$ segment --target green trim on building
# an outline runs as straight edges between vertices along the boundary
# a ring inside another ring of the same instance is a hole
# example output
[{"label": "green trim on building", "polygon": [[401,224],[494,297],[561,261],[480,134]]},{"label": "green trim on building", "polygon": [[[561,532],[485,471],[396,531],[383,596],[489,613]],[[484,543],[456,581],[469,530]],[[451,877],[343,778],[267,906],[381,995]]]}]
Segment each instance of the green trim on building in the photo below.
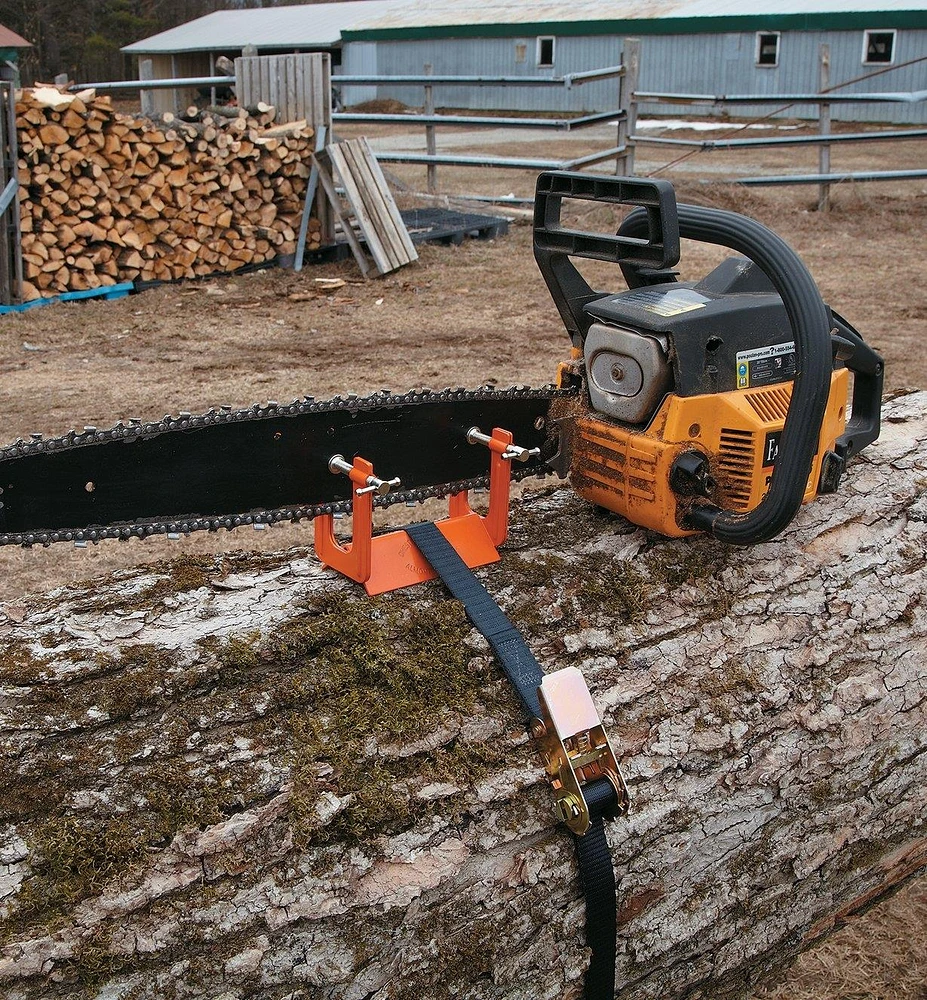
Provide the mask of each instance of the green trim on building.
[{"label": "green trim on building", "polygon": [[6,60],[17,64],[20,51],[18,48],[0,48],[0,60]]},{"label": "green trim on building", "polygon": [[788,14],[758,14],[704,17],[643,18],[602,20],[525,22],[418,26],[346,30],[342,32],[342,42],[361,41],[463,38],[499,38],[541,35],[574,36],[615,35],[619,36],[674,35],[773,30],[813,30],[846,31],[870,29],[927,29],[927,9],[902,11],[859,11],[842,13]]}]

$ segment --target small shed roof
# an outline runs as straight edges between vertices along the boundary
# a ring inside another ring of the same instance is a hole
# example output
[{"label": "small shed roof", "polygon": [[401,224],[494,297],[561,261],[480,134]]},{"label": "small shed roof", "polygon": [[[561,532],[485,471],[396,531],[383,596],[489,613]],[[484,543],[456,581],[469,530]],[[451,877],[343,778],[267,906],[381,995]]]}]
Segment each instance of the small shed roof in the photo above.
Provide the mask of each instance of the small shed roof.
[{"label": "small shed roof", "polygon": [[0,49],[19,48],[25,48],[32,47],[31,43],[26,40],[11,30],[0,24]]},{"label": "small shed roof", "polygon": [[363,18],[383,14],[406,0],[349,0],[349,2],[308,4],[268,8],[217,11],[123,47],[122,51],[129,54],[144,54],[238,50],[253,44],[260,50],[280,49],[284,50],[329,48],[340,44],[342,30]]},{"label": "small shed roof", "polygon": [[668,34],[752,30],[762,30],[766,28],[852,30],[860,28],[927,27],[927,10],[915,0],[704,0],[571,0],[567,3],[544,0],[408,0],[384,12],[374,12],[345,32],[345,40],[385,38],[470,37],[522,34]]}]

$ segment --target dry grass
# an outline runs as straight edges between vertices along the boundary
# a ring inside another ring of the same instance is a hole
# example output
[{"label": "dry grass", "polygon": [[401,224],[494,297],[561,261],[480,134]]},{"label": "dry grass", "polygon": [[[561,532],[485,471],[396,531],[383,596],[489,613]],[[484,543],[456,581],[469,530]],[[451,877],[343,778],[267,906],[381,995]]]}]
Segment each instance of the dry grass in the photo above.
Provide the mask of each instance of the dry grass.
[{"label": "dry grass", "polygon": [[866,914],[852,919],[846,927],[801,956],[779,985],[758,994],[755,1000],[927,1000],[927,879],[921,878],[907,886],[889,900]]}]

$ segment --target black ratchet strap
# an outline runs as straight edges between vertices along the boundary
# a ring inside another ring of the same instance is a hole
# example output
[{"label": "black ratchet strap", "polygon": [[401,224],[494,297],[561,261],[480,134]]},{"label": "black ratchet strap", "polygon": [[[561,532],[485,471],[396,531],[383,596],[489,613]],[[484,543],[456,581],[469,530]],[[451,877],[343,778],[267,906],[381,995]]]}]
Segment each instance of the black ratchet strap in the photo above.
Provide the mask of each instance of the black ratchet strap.
[{"label": "black ratchet strap", "polygon": [[[468,618],[489,642],[520,699],[530,720],[541,718],[541,711],[537,691],[544,676],[543,671],[521,635],[434,523],[425,522],[406,527],[407,534],[431,565],[453,596],[463,604]],[[590,811],[591,827],[582,837],[572,833],[586,906],[586,941],[592,953],[585,981],[584,1000],[614,1000],[617,920],[615,877],[603,819],[614,814],[616,803],[615,789],[605,778],[588,783],[583,789]]]}]

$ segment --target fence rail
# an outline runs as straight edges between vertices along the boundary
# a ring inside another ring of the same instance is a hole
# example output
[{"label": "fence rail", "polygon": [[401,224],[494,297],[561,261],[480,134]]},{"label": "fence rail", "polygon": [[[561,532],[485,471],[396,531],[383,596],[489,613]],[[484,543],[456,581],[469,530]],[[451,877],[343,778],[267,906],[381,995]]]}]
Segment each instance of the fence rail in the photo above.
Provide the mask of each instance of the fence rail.
[{"label": "fence rail", "polygon": [[635,97],[640,102],[656,103],[720,105],[727,104],[775,104],[870,103],[917,103],[927,100],[927,90],[910,92],[885,92],[857,93],[840,95],[820,92],[804,93],[715,95],[635,91]]},{"label": "fence rail", "polygon": [[235,85],[235,76],[204,76],[200,77],[173,78],[142,80],[144,79],[101,82],[95,82],[71,85],[68,89],[72,92],[78,92],[88,89],[103,91],[170,89],[189,87],[227,87]]},{"label": "fence rail", "polygon": [[508,169],[557,170],[574,170],[597,163],[615,159],[627,152],[627,146],[609,148],[581,157],[565,160],[553,160],[507,157],[496,157],[479,154],[462,154],[448,155],[379,150],[375,152],[377,159],[383,162],[418,164],[442,164],[450,166],[489,167]]},{"label": "fence rail", "polygon": [[[556,77],[514,76],[493,76],[397,75],[393,76],[375,75],[333,75],[331,81],[334,86],[371,85],[488,86],[516,86],[539,87],[561,86],[569,88],[602,79],[621,76],[624,71],[623,66],[614,66],[601,69]],[[193,77],[92,82],[71,85],[68,89],[75,92],[87,89],[108,90],[139,90],[193,87],[229,86],[235,84],[235,76],[225,76]]]},{"label": "fence rail", "polygon": [[568,119],[488,116],[470,116],[435,114],[370,113],[334,112],[332,118],[334,122],[385,124],[414,124],[469,127],[474,126],[527,128],[571,131],[610,121],[616,121],[626,113],[619,109]]},{"label": "fence rail", "polygon": [[834,173],[826,174],[814,173],[799,175],[771,175],[735,179],[737,184],[748,186],[779,186],[790,185],[831,184],[849,181],[887,181],[910,180],[927,178],[927,170],[899,170],[897,171],[862,171],[846,173]]},{"label": "fence rail", "polygon": [[830,162],[831,146],[837,144],[916,140],[927,137],[927,129],[900,130],[896,129],[857,133],[832,134],[830,108],[832,104],[917,103],[927,101],[927,90],[907,92],[862,92],[839,94],[833,92],[850,83],[861,82],[862,78],[830,87],[830,45],[822,44],[819,51],[821,89],[815,93],[753,94],[714,95],[645,91],[635,91],[630,102],[634,110],[640,102],[673,104],[706,105],[712,107],[759,105],[777,105],[783,110],[798,103],[818,106],[818,134],[811,136],[793,136],[740,139],[728,137],[719,139],[679,139],[632,134],[631,141],[640,144],[688,147],[694,152],[721,149],[728,150],[782,147],[817,146],[819,150],[818,173],[729,178],[729,183],[751,186],[819,184],[819,209],[829,208],[831,184],[849,181],[888,181],[918,179],[927,176],[927,171],[917,170],[832,172]]},{"label": "fence rail", "polygon": [[471,86],[512,86],[543,87],[562,86],[568,89],[601,79],[621,77],[625,71],[623,64],[561,76],[481,76],[424,74],[404,75],[332,75],[332,84],[338,86],[368,85]]},{"label": "fence rail", "polygon": [[652,137],[636,134],[632,137],[636,142],[643,143],[697,148],[702,150],[760,148],[782,146],[810,146],[824,144],[854,143],[920,139],[927,138],[927,129],[912,129],[908,130],[890,130],[859,133],[834,133],[799,136],[771,137],[740,139],[733,138],[709,139],[687,139],[667,137]]}]

